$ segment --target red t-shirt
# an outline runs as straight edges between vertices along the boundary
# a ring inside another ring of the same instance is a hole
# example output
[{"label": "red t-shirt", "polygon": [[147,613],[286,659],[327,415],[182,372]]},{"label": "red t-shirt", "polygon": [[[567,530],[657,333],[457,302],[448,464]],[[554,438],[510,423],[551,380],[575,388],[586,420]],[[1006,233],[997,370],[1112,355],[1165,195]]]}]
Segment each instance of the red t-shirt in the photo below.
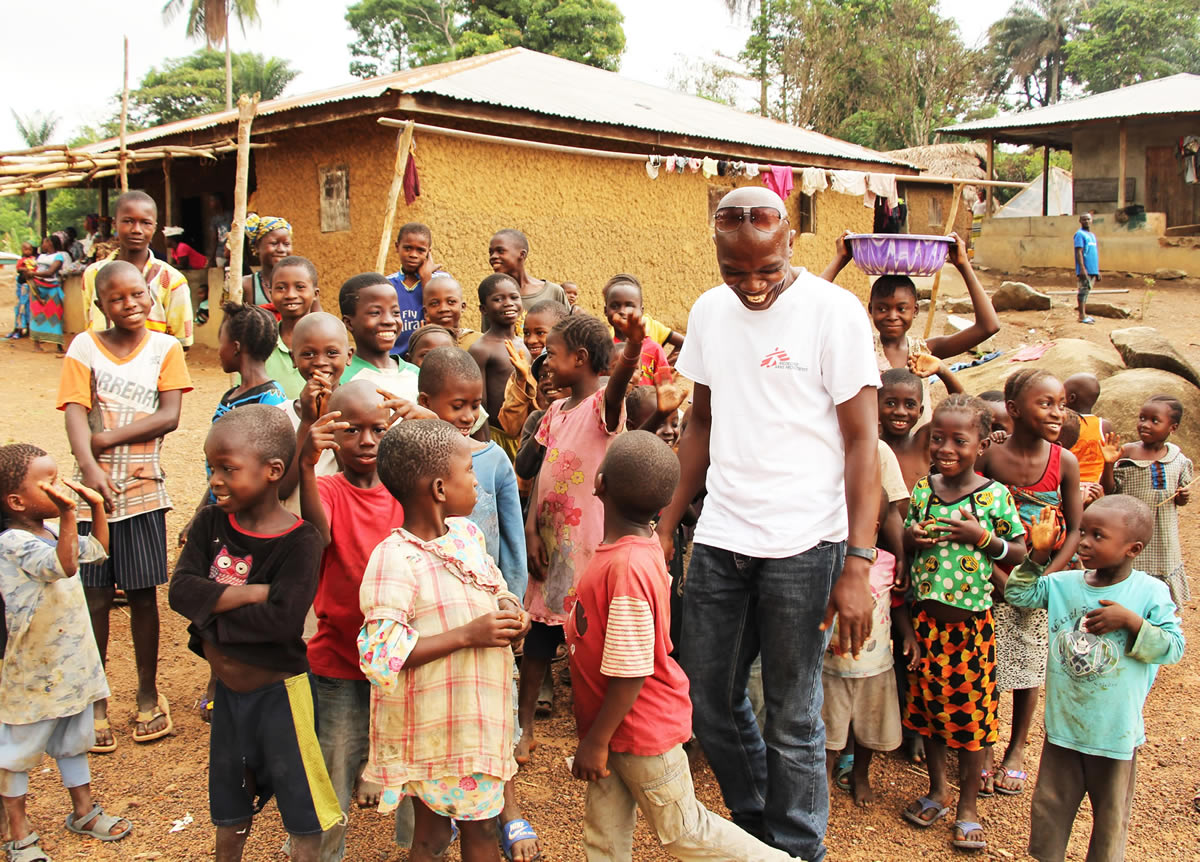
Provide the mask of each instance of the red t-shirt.
[{"label": "red t-shirt", "polygon": [[[657,341],[647,336],[643,341],[638,370],[633,374],[632,382],[636,385],[653,385],[656,370],[669,364],[663,347]],[[614,336],[614,343],[618,346],[617,350],[623,350],[624,342],[617,340]]]},{"label": "red t-shirt", "polygon": [[601,544],[578,582],[576,600],[564,628],[569,650],[577,727],[580,738],[585,737],[601,707],[609,678],[646,677],[636,701],[610,740],[609,750],[641,756],[660,755],[691,737],[691,709],[688,680],[678,663],[669,656],[672,646],[670,640],[670,579],[659,542],[654,538],[628,536],[613,544]]},{"label": "red t-shirt", "polygon": [[339,474],[317,477],[318,488],[330,529],[331,540],[323,554],[317,590],[313,605],[318,621],[317,631],[308,644],[307,656],[313,674],[340,679],[365,679],[359,668],[357,637],[364,621],[359,599],[359,589],[370,555],[394,528],[403,525],[403,509],[382,484],[369,489],[356,488]]}]

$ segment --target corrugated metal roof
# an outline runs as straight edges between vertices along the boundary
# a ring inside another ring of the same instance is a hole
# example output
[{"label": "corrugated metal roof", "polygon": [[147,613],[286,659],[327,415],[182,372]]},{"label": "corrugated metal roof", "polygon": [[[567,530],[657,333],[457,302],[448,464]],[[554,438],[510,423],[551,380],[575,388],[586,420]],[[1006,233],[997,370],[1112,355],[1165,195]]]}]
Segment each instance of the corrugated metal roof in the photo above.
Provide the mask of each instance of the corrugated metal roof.
[{"label": "corrugated metal roof", "polygon": [[[874,150],[788,124],[744,112],[719,103],[626,78],[619,74],[522,48],[512,49],[354,82],[313,93],[271,100],[259,104],[256,116],[268,116],[293,110],[361,98],[376,98],[390,91],[434,94],[459,100],[606,125],[623,126],[673,135],[894,166],[912,166]],[[127,145],[131,147],[179,134],[201,131],[237,122],[237,109],[170,123],[128,134]],[[98,152],[114,149],[118,142],[114,138],[81,149]]]},{"label": "corrugated metal roof", "polygon": [[822,156],[888,164],[904,164],[876,151],[788,124],[744,112],[713,101],[636,81],[612,72],[525,49],[518,49],[485,68],[466,70],[418,85],[405,87],[406,92],[435,94],[450,98],[590,122]]},{"label": "corrugated metal roof", "polygon": [[1200,112],[1200,75],[1182,73],[1168,77],[1144,82],[1086,97],[1024,112],[1001,114],[991,118],[949,126],[938,131],[954,134],[1066,125],[1090,120],[1124,118],[1165,114]]}]

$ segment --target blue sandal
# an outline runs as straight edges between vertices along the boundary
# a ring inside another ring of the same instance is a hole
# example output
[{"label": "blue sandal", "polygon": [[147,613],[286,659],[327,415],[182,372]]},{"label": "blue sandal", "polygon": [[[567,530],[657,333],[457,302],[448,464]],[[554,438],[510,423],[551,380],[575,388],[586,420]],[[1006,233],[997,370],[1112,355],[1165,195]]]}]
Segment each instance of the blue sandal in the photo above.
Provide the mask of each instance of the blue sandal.
[{"label": "blue sandal", "polygon": [[[919,828],[929,828],[948,814],[951,810],[949,806],[944,806],[926,796],[922,796],[916,802],[921,806],[919,811],[914,812],[906,808],[902,813],[905,819]],[[925,819],[922,815],[934,810],[935,814],[931,819]]]},{"label": "blue sandal", "polygon": [[966,836],[973,832],[984,832],[982,826],[978,822],[956,820],[954,826],[956,834],[961,834],[962,838],[954,837],[951,843],[956,849],[972,851],[981,851],[986,849],[988,843],[983,839],[969,840]]},{"label": "blue sandal", "polygon": [[[526,840],[538,840],[537,834],[528,821],[524,819],[519,818],[510,821],[501,827],[501,836],[502,850],[505,857],[509,862],[513,862],[512,848],[515,843]],[[537,860],[541,858],[541,850],[531,860]]]},{"label": "blue sandal", "polygon": [[851,792],[851,776],[853,771],[854,761],[854,754],[842,754],[838,759],[833,774],[835,786],[839,789],[845,792]]}]

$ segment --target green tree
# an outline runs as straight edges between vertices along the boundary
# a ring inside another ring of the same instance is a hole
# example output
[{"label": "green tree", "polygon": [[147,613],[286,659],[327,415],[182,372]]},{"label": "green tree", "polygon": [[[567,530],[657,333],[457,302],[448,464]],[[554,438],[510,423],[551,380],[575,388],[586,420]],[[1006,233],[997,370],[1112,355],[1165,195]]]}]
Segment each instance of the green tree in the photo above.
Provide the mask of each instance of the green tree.
[{"label": "green tree", "polygon": [[[46,145],[55,134],[60,122],[56,114],[44,114],[36,112],[22,116],[10,108],[18,133],[28,148],[32,149]],[[37,195],[29,195],[28,212],[28,219],[31,225],[39,225],[40,219]]]},{"label": "green tree", "polygon": [[751,68],[755,70],[755,77],[760,83],[759,114],[766,117],[769,112],[769,90],[772,66],[772,50],[775,46],[771,37],[771,22],[773,8],[781,5],[775,0],[724,0],[730,16],[736,19],[740,17],[752,22],[752,34],[742,52],[742,59]]},{"label": "green tree", "polygon": [[[14,253],[19,253],[21,243],[27,241],[36,244],[38,239],[32,222],[24,207],[22,196],[5,196],[0,198],[0,249]],[[26,197],[36,198],[35,194]]]},{"label": "green tree", "polygon": [[225,108],[230,111],[233,106],[233,92],[234,86],[233,65],[229,32],[230,17],[236,17],[244,37],[247,23],[256,24],[260,22],[257,0],[167,0],[162,11],[165,22],[169,24],[186,8],[187,12],[186,34],[189,38],[204,39],[207,49],[212,50],[223,42],[225,50]]},{"label": "green tree", "polygon": [[[996,97],[1011,95],[1019,108],[1031,108],[1057,103],[1061,97],[1065,78],[1068,42],[1078,30],[1081,8],[1080,0],[1021,0],[989,28],[985,72],[985,81],[990,95]],[[1133,0],[1133,2],[1155,2],[1155,0]]]},{"label": "green tree", "polygon": [[1095,0],[1083,14],[1083,25],[1073,40],[1066,45],[1067,72],[1094,94],[1139,82],[1183,72],[1200,73],[1200,0]]},{"label": "green tree", "polygon": [[[222,55],[216,51],[200,50],[183,58],[167,60],[161,68],[151,68],[143,78],[139,87],[129,93],[129,122],[131,127],[139,128],[202,115],[220,110],[223,102],[224,79]],[[276,57],[265,58],[260,54],[248,52],[234,55],[235,86],[239,92],[260,92],[263,99],[276,98],[299,73],[288,61]]]},{"label": "green tree", "polygon": [[518,46],[610,70],[617,69],[625,47],[623,15],[612,0],[361,0],[348,8],[346,19],[358,37],[350,47],[352,53],[351,74],[367,77],[463,57],[485,54]]}]

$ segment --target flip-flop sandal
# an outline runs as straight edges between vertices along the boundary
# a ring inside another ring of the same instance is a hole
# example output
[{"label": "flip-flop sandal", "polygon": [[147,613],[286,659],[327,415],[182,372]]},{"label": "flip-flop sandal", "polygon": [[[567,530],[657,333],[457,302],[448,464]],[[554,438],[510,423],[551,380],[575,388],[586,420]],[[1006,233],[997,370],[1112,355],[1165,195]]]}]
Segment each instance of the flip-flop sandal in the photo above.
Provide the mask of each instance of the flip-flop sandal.
[{"label": "flip-flop sandal", "polygon": [[[538,835],[527,820],[519,818],[508,822],[501,828],[501,835],[502,851],[508,862],[513,862],[512,848],[516,842],[527,840],[538,840]],[[543,856],[540,851],[532,857],[532,862],[535,862]]]},{"label": "flip-flop sandal", "polygon": [[25,838],[11,841],[0,844],[0,850],[6,851],[9,862],[51,862],[51,858],[39,845],[40,837],[36,831],[31,831]]},{"label": "flip-flop sandal", "polygon": [[1094,318],[1088,316],[1078,322],[1088,325],[1093,325],[1095,322]]},{"label": "flip-flop sandal", "polygon": [[[917,801],[921,808],[915,812],[905,808],[902,813],[906,820],[919,828],[928,828],[950,813],[950,807],[942,805],[926,796],[922,796]],[[925,819],[922,815],[932,810],[937,813],[930,819]]]},{"label": "flip-flop sandal", "polygon": [[838,759],[833,774],[835,786],[842,791],[851,792],[851,778],[854,762],[854,754],[842,754]]},{"label": "flip-flop sandal", "polygon": [[995,785],[992,780],[992,788],[988,790],[988,784],[989,780],[993,779],[993,773],[987,769],[981,769],[981,785],[977,795],[980,798],[993,798],[995,791]]},{"label": "flip-flop sandal", "polygon": [[139,734],[136,729],[132,735],[133,741],[140,744],[154,741],[170,735],[174,729],[173,722],[171,718],[169,701],[160,691],[156,707],[151,712],[138,711],[135,720],[137,724],[148,724],[160,717],[165,717],[167,725],[158,731],[150,733]]},{"label": "flip-flop sandal", "polygon": [[1024,790],[1024,784],[1028,777],[1027,772],[1023,770],[1014,770],[1005,768],[1003,771],[1005,779],[1022,781],[1021,787],[1014,789],[1007,788],[996,782],[995,789],[997,793],[1009,796],[1017,796],[1022,794]]},{"label": "flip-flop sandal", "polygon": [[[87,815],[77,818],[72,814],[67,815],[65,823],[68,830],[77,834],[87,835],[105,842],[117,841],[127,836],[132,830],[132,823],[127,819],[114,817],[105,813],[98,803]],[[110,834],[111,828],[123,822],[126,826],[122,831],[116,834]],[[91,822],[94,817],[94,824],[85,830],[75,824]]]},{"label": "flip-flop sandal", "polygon": [[198,704],[201,719],[203,722],[211,724],[214,705],[214,701],[210,700],[206,698],[202,698]]},{"label": "flip-flop sandal", "polygon": [[112,740],[109,744],[102,745],[98,743],[94,743],[89,749],[89,753],[102,754],[113,753],[117,748],[115,733],[113,733],[109,719],[105,717],[106,718],[94,719],[94,733],[98,733],[102,731],[108,731],[112,736]]},{"label": "flip-flop sandal", "polygon": [[979,851],[985,850],[987,846],[986,840],[980,839],[967,839],[966,836],[975,831],[983,832],[982,826],[978,823],[969,821],[956,820],[954,825],[955,835],[962,834],[962,838],[954,837],[951,842],[953,847],[960,850]]}]

